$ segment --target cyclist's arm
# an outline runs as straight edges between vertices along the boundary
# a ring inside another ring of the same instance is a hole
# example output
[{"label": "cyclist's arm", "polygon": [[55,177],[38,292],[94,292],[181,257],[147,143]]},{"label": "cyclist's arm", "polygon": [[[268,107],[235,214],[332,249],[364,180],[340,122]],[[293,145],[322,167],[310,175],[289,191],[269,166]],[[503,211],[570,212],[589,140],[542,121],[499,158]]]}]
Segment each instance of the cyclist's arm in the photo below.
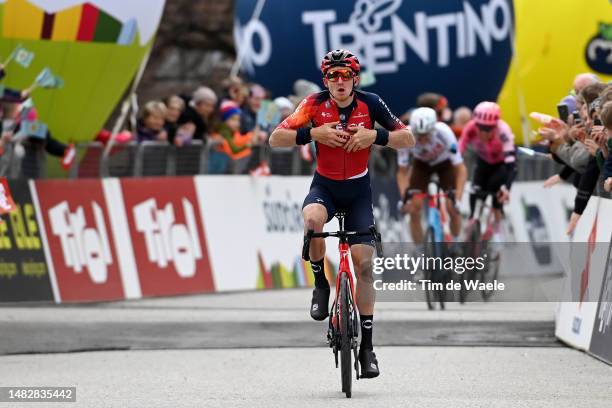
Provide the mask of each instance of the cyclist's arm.
[{"label": "cyclist's arm", "polygon": [[415,139],[409,127],[400,121],[389,109],[383,100],[375,94],[369,94],[371,101],[370,107],[373,119],[389,132],[387,146],[397,150],[414,146],[415,142]]},{"label": "cyclist's arm", "polygon": [[466,168],[465,163],[462,162],[455,165],[456,182],[455,191],[455,197],[458,202],[461,201],[463,194],[466,181],[467,181],[468,175],[467,166]]},{"label": "cyclist's arm", "polygon": [[299,105],[294,112],[285,119],[272,133],[269,139],[269,143],[271,147],[290,147],[295,146],[298,144],[306,144],[304,139],[299,140],[298,136],[298,129],[303,129],[299,131],[302,134],[306,133],[307,127],[310,123],[314,115],[316,100],[315,95],[308,95]]},{"label": "cyclist's arm", "polygon": [[458,148],[458,153],[462,155],[465,153],[469,144],[474,133],[474,129],[475,127],[474,122],[470,122],[463,128],[461,136],[459,139]]},{"label": "cyclist's arm", "polygon": [[397,185],[400,195],[402,199],[405,192],[409,187],[410,176],[409,155],[409,149],[406,148],[398,150],[398,155],[397,160],[398,168],[396,176]]},{"label": "cyclist's arm", "polygon": [[506,168],[507,173],[507,178],[504,184],[509,191],[516,175],[516,149],[514,143],[514,135],[512,131],[508,125],[504,122],[500,120],[500,136],[503,146],[504,160],[504,164]]}]

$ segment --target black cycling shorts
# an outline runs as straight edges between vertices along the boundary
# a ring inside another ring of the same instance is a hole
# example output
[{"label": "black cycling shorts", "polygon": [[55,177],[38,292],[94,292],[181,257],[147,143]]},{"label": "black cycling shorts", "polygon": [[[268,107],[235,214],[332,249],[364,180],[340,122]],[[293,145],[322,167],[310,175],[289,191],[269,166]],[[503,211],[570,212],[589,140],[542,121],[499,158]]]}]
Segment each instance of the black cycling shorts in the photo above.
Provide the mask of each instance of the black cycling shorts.
[{"label": "black cycling shorts", "polygon": [[[478,158],[474,173],[472,184],[472,188],[473,192],[480,190],[493,193],[499,191],[502,185],[506,183],[509,177],[508,170],[505,163],[491,164],[479,158]],[[504,206],[498,201],[495,194],[493,194],[493,207],[498,210]]]},{"label": "black cycling shorts", "polygon": [[[305,199],[302,208],[309,204],[316,203],[323,205],[327,211],[328,218],[326,222],[328,222],[333,218],[337,211],[341,211],[345,212],[345,231],[368,231],[369,227],[374,225],[373,207],[369,173],[356,179],[338,180],[329,179],[315,172],[309,193]],[[360,244],[374,245],[374,237],[370,236],[349,237],[349,245]]]}]

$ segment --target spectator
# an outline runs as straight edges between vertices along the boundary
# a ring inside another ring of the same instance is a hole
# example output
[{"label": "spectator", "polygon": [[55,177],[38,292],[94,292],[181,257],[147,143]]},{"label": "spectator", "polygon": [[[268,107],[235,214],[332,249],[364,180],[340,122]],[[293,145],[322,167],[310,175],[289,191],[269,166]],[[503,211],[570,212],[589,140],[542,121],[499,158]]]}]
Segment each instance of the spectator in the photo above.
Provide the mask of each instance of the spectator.
[{"label": "spectator", "polygon": [[172,95],[165,100],[167,109],[164,126],[168,136],[168,141],[171,145],[175,143],[175,136],[177,132],[178,124],[179,119],[183,112],[185,108],[185,104],[184,100],[180,97],[176,95]]},{"label": "spectator", "polygon": [[146,141],[167,141],[168,136],[166,131],[164,128],[165,119],[167,114],[167,109],[164,103],[160,101],[149,101],[143,108],[141,117],[138,122],[136,135],[139,143]]},{"label": "spectator", "polygon": [[461,136],[463,129],[467,123],[471,120],[472,116],[472,111],[467,107],[463,106],[456,109],[453,114],[453,119],[451,128],[455,134],[458,139]]},{"label": "spectator", "polygon": [[282,121],[287,117],[292,114],[295,108],[293,104],[288,98],[284,97],[278,97],[274,99],[274,104],[278,107],[280,114],[280,121]]},{"label": "spectator", "polygon": [[447,98],[440,94],[428,92],[422,94],[417,97],[417,107],[427,107],[431,108],[435,110],[439,121],[448,123],[452,118],[452,113],[448,106],[448,102]]},{"label": "spectator", "polygon": [[245,86],[244,82],[239,77],[235,76],[230,76],[223,81],[222,85],[224,94],[222,100],[228,100],[233,101],[236,105],[241,106],[245,101],[248,91]]},{"label": "spectator", "polygon": [[257,84],[250,85],[248,96],[242,108],[241,121],[241,132],[246,133],[255,130],[257,123],[257,115],[260,109],[266,94],[264,88]]},{"label": "spectator", "polygon": [[604,182],[604,187],[605,191],[610,192],[612,191],[612,120],[612,101],[607,101],[602,107],[600,111],[600,118],[604,129],[602,132],[604,145],[601,148],[601,154],[599,157],[599,163],[601,163]]},{"label": "spectator", "polygon": [[218,130],[212,137],[215,141],[215,147],[211,152],[209,156],[209,174],[225,174],[229,172],[231,167],[233,167],[233,172],[239,174],[244,172],[250,156],[252,152],[250,147],[253,136],[253,132],[248,132],[243,135],[240,131],[240,127],[241,111],[240,107],[231,101],[226,101],[219,107],[219,117],[222,123],[219,125]]},{"label": "spectator", "polygon": [[591,73],[581,73],[576,76],[573,82],[573,90],[575,95],[580,94],[583,89],[587,86],[594,84],[601,83],[600,78],[595,75]]},{"label": "spectator", "polygon": [[205,141],[213,118],[218,99],[214,91],[207,87],[200,87],[193,92],[191,99],[183,98],[186,103],[185,109],[178,122],[179,126],[186,123],[191,123],[195,126],[195,130],[193,134],[193,139],[201,140]]},{"label": "spectator", "polygon": [[294,94],[287,98],[292,102],[296,108],[304,98],[310,94],[320,92],[321,88],[316,84],[312,82],[303,79],[299,79],[294,82],[293,88]]}]

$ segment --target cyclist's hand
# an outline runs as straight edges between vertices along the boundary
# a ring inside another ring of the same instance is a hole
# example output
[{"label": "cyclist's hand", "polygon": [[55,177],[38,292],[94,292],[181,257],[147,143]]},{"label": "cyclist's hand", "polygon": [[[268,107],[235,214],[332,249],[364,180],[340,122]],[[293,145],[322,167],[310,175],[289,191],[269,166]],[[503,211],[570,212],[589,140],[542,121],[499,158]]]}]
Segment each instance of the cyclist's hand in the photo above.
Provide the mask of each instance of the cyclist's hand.
[{"label": "cyclist's hand", "polygon": [[498,192],[496,197],[499,202],[501,203],[505,203],[509,201],[510,193],[506,186],[504,185],[502,185],[502,186]]},{"label": "cyclist's hand", "polygon": [[376,130],[363,128],[364,127],[359,127],[355,128],[349,128],[349,131],[354,132],[354,133],[347,143],[345,144],[344,149],[348,151],[348,152],[352,152],[365,149],[371,146],[374,142],[377,134]]},{"label": "cyclist's hand", "polygon": [[340,123],[337,121],[324,124],[318,127],[313,128],[310,133],[313,140],[317,142],[321,143],[330,147],[339,147],[344,145],[350,136],[348,132],[341,130],[336,129],[336,125]]}]

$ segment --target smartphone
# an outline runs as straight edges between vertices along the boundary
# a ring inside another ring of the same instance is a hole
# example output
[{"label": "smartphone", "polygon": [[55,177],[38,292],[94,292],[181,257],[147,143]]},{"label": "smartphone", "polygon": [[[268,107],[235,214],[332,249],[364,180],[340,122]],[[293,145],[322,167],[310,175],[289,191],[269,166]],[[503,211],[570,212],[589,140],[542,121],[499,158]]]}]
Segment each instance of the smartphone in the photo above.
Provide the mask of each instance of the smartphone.
[{"label": "smartphone", "polygon": [[581,124],[582,121],[579,112],[576,110],[572,112],[574,125],[578,125]]},{"label": "smartphone", "polygon": [[557,105],[557,109],[559,117],[562,121],[567,123],[569,115],[569,108],[567,104],[562,103]]}]

